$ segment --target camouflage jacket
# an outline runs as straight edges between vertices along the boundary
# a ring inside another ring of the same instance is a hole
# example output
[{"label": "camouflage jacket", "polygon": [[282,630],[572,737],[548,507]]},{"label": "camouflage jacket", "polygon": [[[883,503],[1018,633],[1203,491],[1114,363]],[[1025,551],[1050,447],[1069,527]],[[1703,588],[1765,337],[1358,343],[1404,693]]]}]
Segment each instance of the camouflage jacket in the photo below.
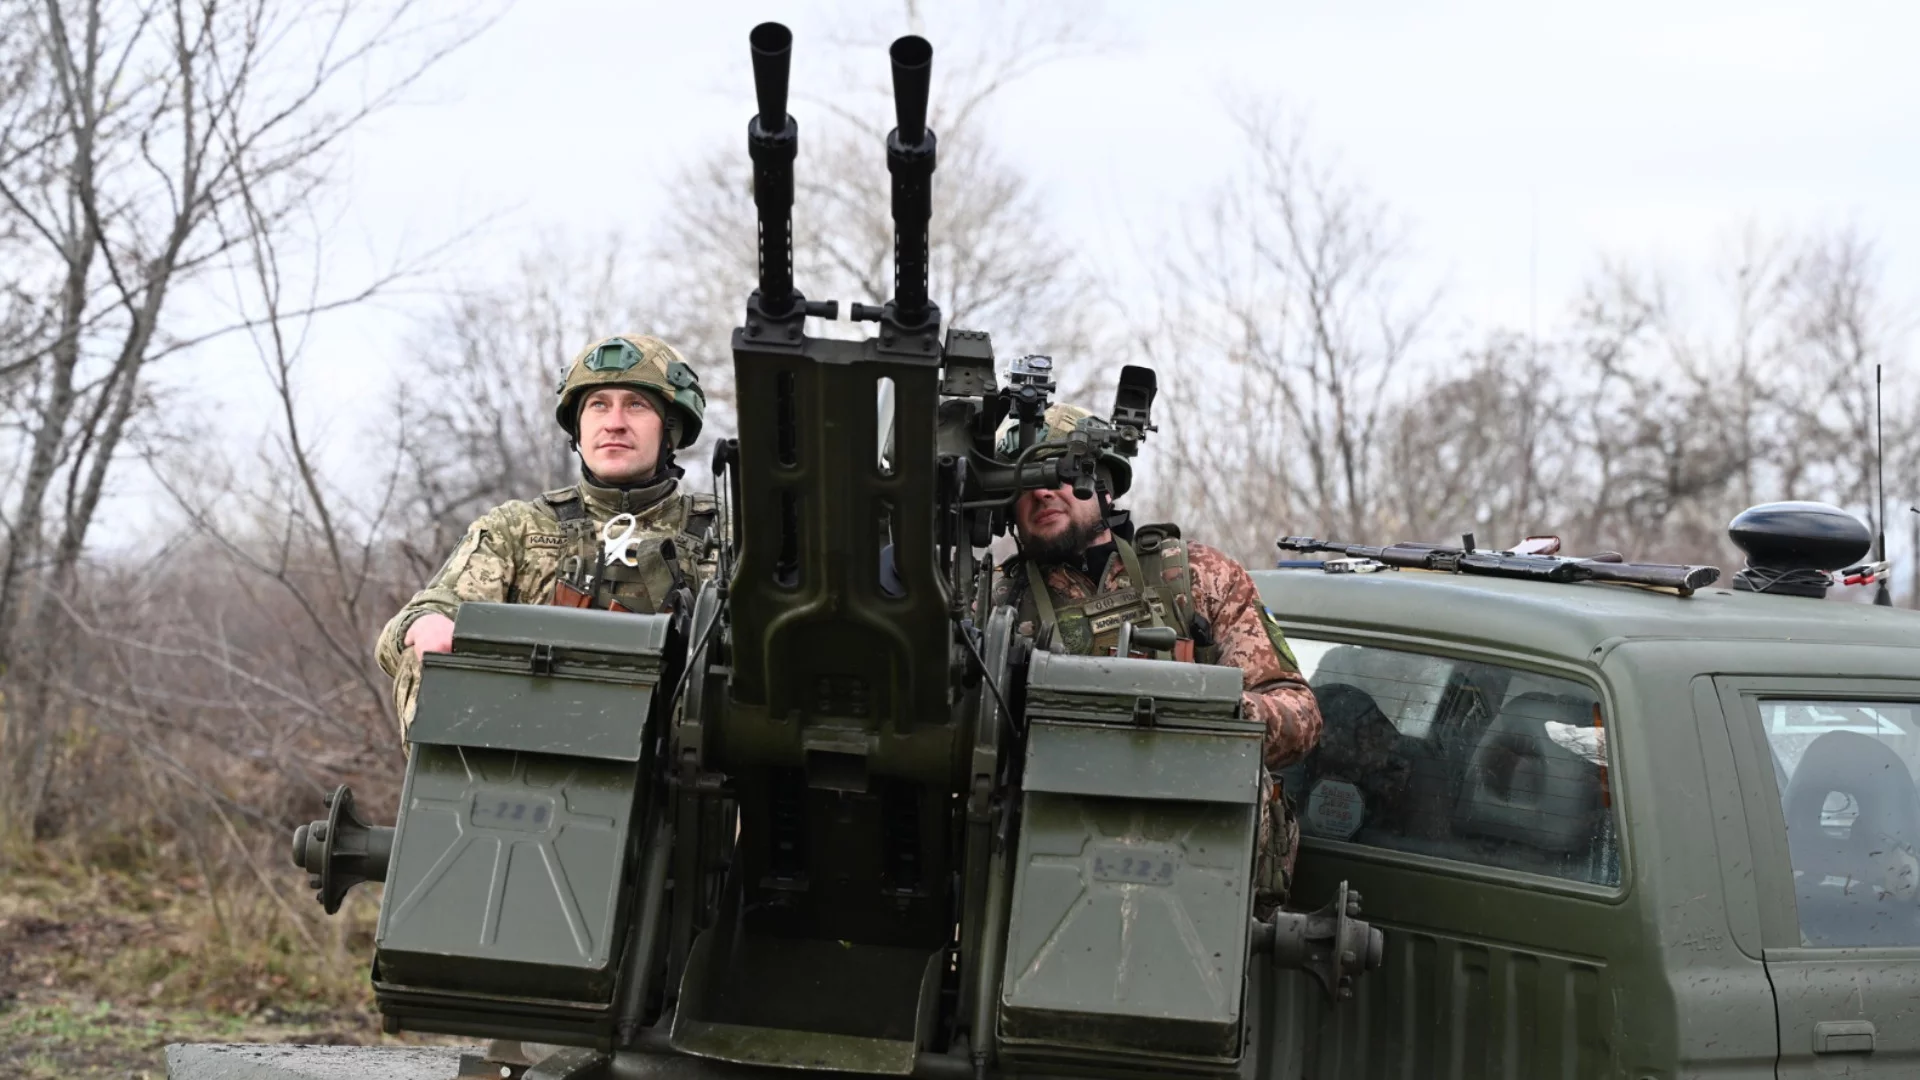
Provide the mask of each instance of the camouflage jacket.
[{"label": "camouflage jacket", "polygon": [[[703,535],[716,516],[712,496],[679,493],[677,480],[669,479],[645,487],[623,490],[582,483],[546,494],[533,501],[510,501],[489,511],[473,523],[442,567],[385,626],[377,641],[376,656],[381,668],[394,679],[393,698],[403,733],[413,715],[421,664],[404,640],[413,623],[424,614],[437,613],[452,618],[463,601],[545,604],[551,602],[562,563],[578,554],[589,568],[599,559],[601,526],[615,514],[632,513],[637,519],[634,541],[676,539],[676,561],[695,589],[716,571]],[[658,601],[637,600],[632,592],[614,594],[629,606],[652,611]],[[576,520],[562,522],[562,513]]]},{"label": "camouflage jacket", "polygon": [[[1211,547],[1178,539],[1176,535],[1160,544],[1159,559],[1177,558],[1184,543],[1194,612],[1206,620],[1217,650],[1217,663],[1243,669],[1243,713],[1265,725],[1265,759],[1269,767],[1279,768],[1303,758],[1317,743],[1323,722],[1314,696],[1300,673],[1284,635],[1261,600],[1249,574],[1236,560]],[[1078,604],[1131,586],[1121,557],[1110,558],[1097,585],[1078,568],[1058,564],[1040,570],[1056,605]],[[1030,636],[1035,630],[1031,606],[1022,603],[1027,574],[1015,557],[997,575],[993,603],[1020,605],[1023,622],[1017,629]]]}]

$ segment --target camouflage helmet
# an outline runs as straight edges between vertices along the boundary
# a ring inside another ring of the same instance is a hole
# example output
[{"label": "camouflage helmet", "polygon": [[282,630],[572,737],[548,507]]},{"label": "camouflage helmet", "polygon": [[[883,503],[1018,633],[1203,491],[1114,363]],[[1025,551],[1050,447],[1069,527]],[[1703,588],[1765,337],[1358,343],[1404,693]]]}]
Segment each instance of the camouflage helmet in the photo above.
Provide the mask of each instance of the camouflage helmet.
[{"label": "camouflage helmet", "polygon": [[581,396],[601,387],[622,386],[646,392],[662,405],[670,445],[682,449],[696,440],[702,427],[705,399],[696,374],[678,351],[657,337],[626,333],[595,341],[576,356],[556,389],[555,420],[569,436],[576,439]]},{"label": "camouflage helmet", "polygon": [[[1110,421],[1081,406],[1065,403],[1054,403],[1043,414],[1042,443],[1063,442],[1077,430],[1112,429]],[[1123,456],[1109,449],[1101,454],[1100,465],[1108,473],[1110,494],[1116,498],[1125,494],[1130,487],[1132,474],[1131,463]],[[999,450],[1004,457],[1011,458],[1018,454],[1016,422],[1011,417],[1001,426]],[[1035,459],[1052,456],[1043,448],[1034,452]]]}]

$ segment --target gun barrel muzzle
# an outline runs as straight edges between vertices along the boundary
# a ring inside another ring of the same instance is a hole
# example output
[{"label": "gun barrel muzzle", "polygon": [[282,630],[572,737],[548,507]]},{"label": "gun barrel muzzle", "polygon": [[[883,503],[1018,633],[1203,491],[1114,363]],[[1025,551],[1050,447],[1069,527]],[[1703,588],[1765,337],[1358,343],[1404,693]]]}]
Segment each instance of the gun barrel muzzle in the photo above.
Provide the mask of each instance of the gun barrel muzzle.
[{"label": "gun barrel muzzle", "polygon": [[888,167],[892,177],[892,215],[895,225],[893,306],[901,326],[921,327],[931,318],[937,323],[938,312],[928,299],[929,238],[928,225],[931,214],[931,179],[936,166],[936,136],[927,126],[932,47],[924,38],[911,35],[898,38],[891,47],[897,126],[887,139]]},{"label": "gun barrel muzzle", "polygon": [[754,170],[753,195],[758,217],[757,255],[759,272],[759,307],[766,316],[783,317],[793,309],[796,299],[792,262],[792,207],[794,199],[794,166],[798,143],[798,123],[787,113],[792,35],[787,27],[774,21],[756,25],[749,38],[759,113],[748,124],[748,147]]},{"label": "gun barrel muzzle", "polygon": [[755,86],[761,130],[769,134],[776,134],[786,127],[792,39],[791,31],[783,24],[769,21],[758,25],[749,33]]},{"label": "gun barrel muzzle", "polygon": [[890,47],[897,123],[901,145],[908,148],[916,147],[925,139],[930,88],[932,48],[927,40],[916,35],[907,35],[896,40]]}]

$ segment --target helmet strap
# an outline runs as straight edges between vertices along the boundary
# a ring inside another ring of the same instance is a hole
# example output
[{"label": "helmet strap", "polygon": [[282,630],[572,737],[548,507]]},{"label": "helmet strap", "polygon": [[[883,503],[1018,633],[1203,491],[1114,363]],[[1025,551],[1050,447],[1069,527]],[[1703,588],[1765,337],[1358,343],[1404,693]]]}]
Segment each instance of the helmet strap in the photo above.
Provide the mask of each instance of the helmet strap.
[{"label": "helmet strap", "polygon": [[658,463],[655,470],[646,477],[625,483],[613,483],[603,479],[593,472],[582,458],[580,469],[582,478],[587,482],[598,487],[623,492],[629,492],[660,484],[665,481],[682,479],[685,474],[684,468],[676,464],[669,458]]},{"label": "helmet strap", "polygon": [[1134,532],[1130,511],[1114,507],[1111,497],[1103,483],[1097,490],[1096,497],[1099,501],[1103,524],[1119,538],[1130,541]]}]

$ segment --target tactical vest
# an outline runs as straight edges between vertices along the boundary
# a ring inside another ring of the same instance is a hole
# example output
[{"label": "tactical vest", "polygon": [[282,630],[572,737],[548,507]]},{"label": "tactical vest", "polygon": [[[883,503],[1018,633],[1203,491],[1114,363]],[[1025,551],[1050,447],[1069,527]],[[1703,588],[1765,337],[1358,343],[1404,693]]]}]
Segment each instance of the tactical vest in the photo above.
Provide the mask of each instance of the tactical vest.
[{"label": "tactical vest", "polygon": [[672,525],[672,535],[651,535],[635,542],[635,566],[603,562],[604,545],[600,525],[594,521],[577,486],[545,492],[534,503],[554,518],[564,538],[553,596],[547,602],[569,606],[598,608],[652,614],[665,610],[678,590],[684,588],[689,596],[700,587],[699,567],[713,543],[718,509],[713,496],[699,493],[671,496],[679,505],[678,512],[649,526]]},{"label": "tactical vest", "polygon": [[[1121,558],[1128,586],[1108,591],[1098,591],[1107,576],[1103,567],[1094,597],[1078,602],[1051,594],[1039,569],[1023,559],[1022,577],[1009,576],[1018,592],[1016,622],[1033,622],[1038,630],[1036,648],[1056,647],[1081,655],[1111,655],[1117,647],[1120,627],[1130,619],[1138,626],[1172,626],[1180,636],[1172,653],[1132,652],[1139,657],[1218,663],[1220,652],[1211,627],[1195,608],[1187,547],[1177,530],[1172,524],[1138,526],[1131,543],[1115,536],[1116,557]],[[1261,784],[1255,867],[1255,910],[1262,919],[1287,901],[1300,837],[1295,807],[1276,775]]]},{"label": "tactical vest", "polygon": [[1178,542],[1180,530],[1170,523],[1138,526],[1131,542],[1115,536],[1116,557],[1122,560],[1127,586],[1109,591],[1099,591],[1107,575],[1103,567],[1092,598],[1076,601],[1052,594],[1040,569],[1024,558],[1024,587],[1017,581],[1019,621],[1035,623],[1041,647],[1056,645],[1066,652],[1081,655],[1113,655],[1122,625],[1131,620],[1136,627],[1172,627],[1180,637],[1171,653],[1133,652],[1137,656],[1216,663],[1220,652],[1205,619],[1196,612],[1186,545]]}]

